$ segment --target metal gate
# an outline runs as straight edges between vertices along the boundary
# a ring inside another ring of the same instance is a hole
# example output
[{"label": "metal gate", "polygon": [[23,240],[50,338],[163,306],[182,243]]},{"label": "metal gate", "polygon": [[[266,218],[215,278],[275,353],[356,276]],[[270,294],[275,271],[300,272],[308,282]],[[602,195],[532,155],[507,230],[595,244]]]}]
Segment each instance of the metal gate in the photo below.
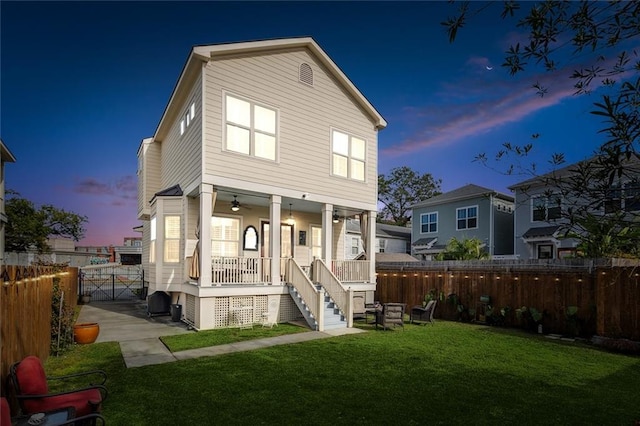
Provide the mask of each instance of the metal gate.
[{"label": "metal gate", "polygon": [[146,298],[146,289],[144,285],[144,273],[141,265],[131,265],[109,264],[107,265],[93,265],[80,268],[79,275],[79,289],[78,294],[81,296],[90,296],[91,300],[98,301],[130,300]]}]

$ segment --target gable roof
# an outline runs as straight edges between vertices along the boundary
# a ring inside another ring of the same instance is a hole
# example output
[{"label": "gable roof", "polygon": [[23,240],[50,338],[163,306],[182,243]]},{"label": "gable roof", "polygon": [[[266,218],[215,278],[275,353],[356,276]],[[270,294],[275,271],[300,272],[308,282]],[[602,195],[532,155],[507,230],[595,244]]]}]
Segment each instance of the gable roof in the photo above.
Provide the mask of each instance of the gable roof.
[{"label": "gable roof", "polygon": [[1,139],[0,140],[0,158],[2,162],[16,162],[16,158],[15,157]]},{"label": "gable roof", "polygon": [[201,64],[221,56],[244,54],[259,54],[271,51],[279,51],[285,49],[305,48],[315,55],[319,60],[371,118],[378,130],[386,127],[387,123],[380,114],[340,69],[311,37],[299,37],[241,42],[194,46],[189,55],[155,132],[154,140],[159,141],[164,138],[177,109],[176,105],[187,89],[190,83],[201,71]]},{"label": "gable roof", "polygon": [[513,202],[515,200],[512,196],[500,193],[494,190],[473,184],[469,184],[445,193],[435,196],[424,201],[411,206],[411,208],[417,208],[448,203],[455,201],[491,195],[509,202]]}]

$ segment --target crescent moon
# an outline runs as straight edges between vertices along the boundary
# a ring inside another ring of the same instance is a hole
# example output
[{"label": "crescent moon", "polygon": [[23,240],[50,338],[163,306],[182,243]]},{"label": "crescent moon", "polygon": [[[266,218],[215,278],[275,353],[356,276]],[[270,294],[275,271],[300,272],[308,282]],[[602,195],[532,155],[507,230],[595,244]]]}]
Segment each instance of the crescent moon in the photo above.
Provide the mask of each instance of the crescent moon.
[{"label": "crescent moon", "polygon": [[486,66],[487,71],[488,70],[492,70],[494,68],[492,67]]}]

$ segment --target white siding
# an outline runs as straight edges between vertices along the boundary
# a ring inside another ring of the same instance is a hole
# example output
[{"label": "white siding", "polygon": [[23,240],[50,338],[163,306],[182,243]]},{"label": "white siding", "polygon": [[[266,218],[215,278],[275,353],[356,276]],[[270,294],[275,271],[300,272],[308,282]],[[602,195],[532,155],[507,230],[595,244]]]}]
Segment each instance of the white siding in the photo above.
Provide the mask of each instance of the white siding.
[{"label": "white siding", "polygon": [[[181,107],[180,112],[172,126],[168,135],[162,143],[161,162],[161,168],[162,172],[161,181],[162,186],[160,190],[179,184],[183,188],[195,181],[199,182],[201,175],[202,143],[202,114],[201,77],[198,77]],[[192,103],[195,103],[195,117],[182,136],[180,134],[180,121]]]},{"label": "white siding", "polygon": [[[346,198],[359,202],[376,204],[377,168],[377,133],[371,120],[314,57],[305,50],[298,50],[250,57],[237,57],[212,61],[205,69],[205,102],[207,113],[205,124],[205,174],[248,181],[257,180],[264,184],[303,192],[313,188],[314,192],[325,196]],[[224,91],[277,108],[279,112],[279,157],[277,162],[266,161],[235,153],[222,151]],[[331,132],[332,127],[367,140],[367,158],[366,183],[331,176]],[[298,82],[299,65],[304,62],[311,65],[314,72],[314,87]]]}]

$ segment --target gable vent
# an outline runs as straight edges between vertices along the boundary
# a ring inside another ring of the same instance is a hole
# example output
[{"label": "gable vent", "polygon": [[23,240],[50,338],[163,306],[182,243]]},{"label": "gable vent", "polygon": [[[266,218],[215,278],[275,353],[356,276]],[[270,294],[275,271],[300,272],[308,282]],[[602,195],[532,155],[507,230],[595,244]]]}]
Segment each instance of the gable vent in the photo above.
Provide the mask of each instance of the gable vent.
[{"label": "gable vent", "polygon": [[299,81],[308,85],[313,86],[313,71],[310,65],[306,63],[304,63],[300,65],[299,72]]}]

